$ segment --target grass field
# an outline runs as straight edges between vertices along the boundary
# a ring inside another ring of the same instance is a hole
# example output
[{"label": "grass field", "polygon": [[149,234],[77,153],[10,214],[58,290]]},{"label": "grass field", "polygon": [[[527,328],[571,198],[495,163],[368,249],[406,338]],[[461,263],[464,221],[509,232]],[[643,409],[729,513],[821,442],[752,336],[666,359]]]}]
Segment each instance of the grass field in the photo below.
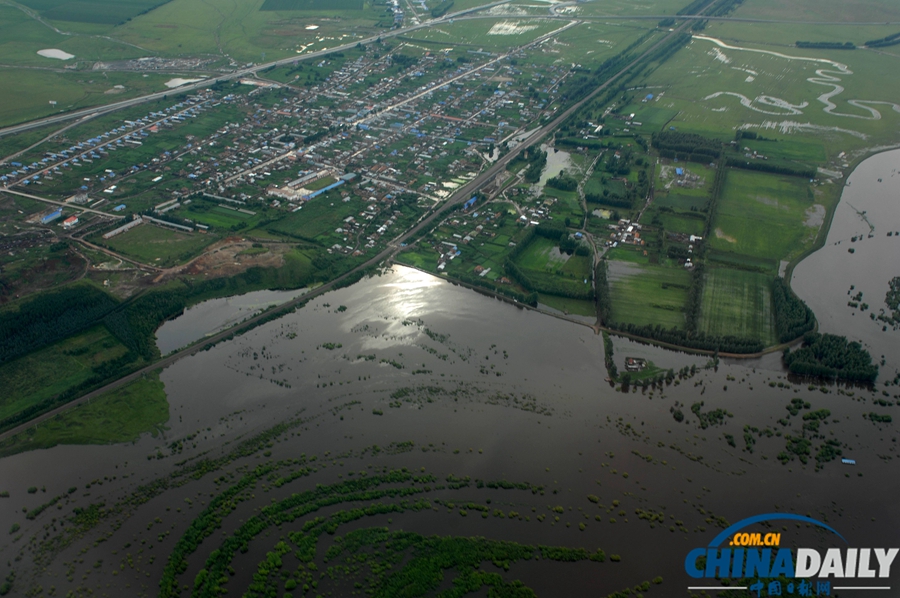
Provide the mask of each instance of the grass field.
[{"label": "grass field", "polygon": [[747,255],[758,258],[782,260],[799,254],[813,243],[818,229],[804,224],[813,203],[809,196],[808,184],[804,179],[736,170],[730,170],[714,217],[710,244],[713,249]]},{"label": "grass field", "polygon": [[659,325],[665,328],[683,328],[685,321],[684,312],[690,281],[690,274],[682,269],[649,264],[646,259],[635,251],[625,252],[614,251],[613,255],[627,259],[609,259],[609,280],[612,303],[611,317],[614,322],[644,325]]},{"label": "grass field", "polygon": [[92,368],[110,360],[122,357],[128,350],[102,326],[97,326],[81,334],[0,366],[0,388],[4,389],[0,397],[0,418],[5,418],[43,400],[54,396],[88,379],[92,374]]},{"label": "grass field", "polygon": [[808,20],[809,15],[816,14],[816,20],[825,21],[848,21],[859,22],[864,21],[879,22],[900,20],[900,6],[892,0],[833,0],[794,0],[787,2],[776,0],[756,0],[742,4],[735,12],[733,16],[793,20]]},{"label": "grass field", "polygon": [[[790,24],[772,24],[765,27],[751,27],[741,23],[711,23],[702,34],[723,40],[725,48],[710,40],[696,38],[667,61],[666,67],[653,73],[645,83],[665,95],[653,104],[680,112],[670,124],[681,131],[694,132],[727,140],[737,127],[745,126],[768,137],[794,140],[801,142],[786,150],[766,144],[767,151],[783,153],[790,159],[813,161],[834,157],[842,151],[850,151],[893,141],[900,115],[885,104],[865,104],[880,113],[877,119],[866,109],[849,104],[848,100],[861,100],[865,102],[895,102],[900,93],[900,80],[883,75],[896,67],[896,57],[865,51],[815,50],[793,47],[797,39],[853,41],[857,43],[897,31],[897,26],[861,27],[813,26]],[[832,109],[818,97],[833,89],[832,84],[846,88],[829,99],[836,106]],[[825,69],[831,81],[815,74],[818,69]]]},{"label": "grass field", "polygon": [[516,261],[521,267],[529,270],[542,271],[555,271],[563,268],[571,256],[560,253],[556,242],[544,237],[536,236],[524,251],[519,256]]},{"label": "grass field", "polygon": [[[15,84],[0,86],[0,127],[58,113],[64,110],[71,110],[104,104],[162,90],[168,78],[154,73],[146,78],[134,73],[110,73],[106,76],[90,77],[74,72],[57,72],[49,70],[31,70],[0,68],[0,81],[15,81]],[[115,89],[116,84],[124,86],[124,90]],[[49,101],[56,101],[57,105],[51,105]]]},{"label": "grass field", "polygon": [[159,379],[158,373],[154,373],[104,395],[0,443],[0,458],[28,450],[52,447],[61,444],[105,444],[131,442],[148,432],[156,436],[158,431],[169,419],[169,409],[163,383]]},{"label": "grass field", "polygon": [[157,226],[144,224],[103,242],[115,251],[125,254],[145,263],[165,267],[186,261],[197,254],[206,246],[216,240],[215,236],[196,233],[188,233],[178,232]]},{"label": "grass field", "polygon": [[730,335],[761,339],[766,346],[773,344],[776,340],[771,302],[771,275],[726,268],[713,267],[708,269],[705,275],[702,297],[701,317],[699,324],[699,330],[713,336]]}]

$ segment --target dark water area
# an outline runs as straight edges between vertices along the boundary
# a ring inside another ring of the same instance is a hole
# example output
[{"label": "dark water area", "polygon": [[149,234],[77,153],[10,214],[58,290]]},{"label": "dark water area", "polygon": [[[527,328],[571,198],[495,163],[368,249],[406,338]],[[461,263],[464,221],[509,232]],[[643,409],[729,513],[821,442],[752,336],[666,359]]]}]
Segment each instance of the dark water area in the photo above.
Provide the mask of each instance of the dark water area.
[{"label": "dark water area", "polygon": [[[714,516],[733,522],[759,513],[792,512],[827,520],[855,546],[895,546],[900,528],[894,497],[900,488],[892,461],[896,452],[894,424],[876,424],[864,418],[880,396],[870,391],[790,384],[775,358],[727,362],[656,389],[612,388],[605,380],[603,339],[589,328],[497,301],[409,268],[396,267],[382,275],[317,298],[299,310],[171,366],[162,372],[172,414],[163,438],[146,436],[131,445],[53,448],[0,459],[0,490],[9,490],[12,497],[0,500],[0,522],[21,524],[23,536],[0,534],[3,562],[23,554],[16,567],[22,593],[33,583],[56,587],[59,596],[79,586],[112,596],[155,595],[166,559],[188,525],[222,487],[218,475],[241,475],[264,462],[317,455],[317,472],[281,487],[262,483],[191,556],[181,582],[189,586],[217,545],[263,506],[321,484],[331,484],[384,467],[485,480],[509,480],[544,487],[541,492],[470,487],[430,491],[435,509],[359,520],[337,532],[375,525],[429,535],[479,536],[522,543],[580,547],[621,555],[621,563],[519,562],[503,575],[524,581],[541,596],[602,596],[662,575],[665,583],[648,596],[684,595],[690,582],[682,565],[689,549],[706,545],[720,530]],[[265,453],[237,459],[215,472],[168,491],[98,527],[62,550],[48,565],[35,565],[32,538],[51,537],[57,519],[91,503],[117,504],[137,487],[176,470],[179,461],[222,456],[243,440],[299,415],[305,423],[273,440]],[[800,435],[804,420],[785,409],[793,398],[830,411],[812,448],[831,437],[841,441],[843,454],[857,460],[855,468],[832,461],[816,472],[815,460],[779,462],[788,435]],[[286,526],[261,535],[234,558],[229,594],[241,595],[268,551],[293,528]],[[646,358],[661,368],[704,367],[708,359],[613,337],[615,356],[621,367],[626,356]],[[519,516],[484,518],[437,505],[434,500],[481,503]],[[790,525],[784,531],[792,545],[831,546],[830,536]],[[79,491],[31,521],[22,513],[73,487]],[[410,450],[374,454],[366,448],[412,441]],[[639,520],[637,510],[665,513],[664,523]],[[28,486],[46,487],[46,493],[26,494]],[[335,506],[316,514],[322,516],[347,507]],[[672,415],[676,409],[685,415],[681,424]],[[320,553],[334,540],[325,535]],[[722,409],[720,424],[711,411]]]},{"label": "dark water area", "polygon": [[[848,178],[824,246],[801,262],[794,270],[791,285],[798,294],[814,310],[822,331],[842,335],[861,342],[879,362],[883,355],[886,363],[881,369],[880,380],[892,379],[900,369],[900,332],[889,326],[883,331],[884,323],[870,320],[870,314],[886,310],[885,299],[889,281],[900,274],[900,162],[900,149],[875,155],[861,163]],[[863,297],[857,303],[869,303],[867,311],[847,305],[856,294],[861,292]]]},{"label": "dark water area", "polygon": [[207,300],[185,310],[183,314],[164,323],[156,332],[157,344],[161,354],[165,355],[207,336],[236,324],[259,313],[266,308],[282,304],[304,293],[306,288],[288,291],[257,291],[238,296]]}]

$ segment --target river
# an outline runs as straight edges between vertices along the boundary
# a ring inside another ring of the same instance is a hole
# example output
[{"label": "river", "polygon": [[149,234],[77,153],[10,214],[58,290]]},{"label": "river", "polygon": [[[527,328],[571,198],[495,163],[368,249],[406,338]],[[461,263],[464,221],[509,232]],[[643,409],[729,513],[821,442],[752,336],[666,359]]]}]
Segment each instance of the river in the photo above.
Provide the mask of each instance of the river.
[{"label": "river", "polygon": [[[900,274],[900,178],[900,149],[878,154],[865,160],[849,175],[824,246],[797,265],[792,276],[792,288],[813,310],[819,322],[821,331],[842,335],[861,342],[879,362],[884,358],[880,379],[891,379],[900,368],[900,333],[870,318],[870,314],[886,309],[885,300],[889,281]],[[863,297],[855,303],[869,303],[867,311],[847,305],[860,291]]]}]

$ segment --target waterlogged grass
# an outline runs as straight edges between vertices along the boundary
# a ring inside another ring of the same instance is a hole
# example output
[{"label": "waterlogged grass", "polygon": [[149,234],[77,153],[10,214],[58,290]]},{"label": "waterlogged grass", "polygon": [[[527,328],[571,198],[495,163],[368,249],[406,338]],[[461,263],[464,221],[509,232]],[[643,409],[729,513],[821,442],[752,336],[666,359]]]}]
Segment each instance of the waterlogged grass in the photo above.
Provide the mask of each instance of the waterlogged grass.
[{"label": "waterlogged grass", "polygon": [[517,263],[523,268],[530,270],[541,271],[555,271],[564,267],[571,256],[560,253],[555,242],[544,237],[536,236],[533,240],[517,259]]},{"label": "waterlogged grass", "polygon": [[0,457],[35,449],[52,447],[61,444],[108,444],[134,441],[149,431],[154,437],[169,418],[169,408],[163,383],[159,379],[158,373],[154,373],[95,399],[0,443]]},{"label": "waterlogged grass", "polygon": [[102,326],[97,326],[81,334],[0,366],[0,418],[11,416],[41,401],[52,397],[87,380],[92,374],[92,368],[125,354],[128,350]]},{"label": "waterlogged grass", "polygon": [[539,303],[568,314],[591,317],[596,316],[596,309],[594,303],[591,301],[567,298],[540,293],[538,298]]},{"label": "waterlogged grass", "polygon": [[713,267],[708,269],[705,276],[702,298],[701,316],[699,324],[699,330],[713,336],[732,335],[761,339],[766,346],[776,342],[771,301],[771,275],[734,269]]},{"label": "waterlogged grass", "polygon": [[722,251],[743,254],[758,258],[778,260],[787,259],[800,253],[813,243],[818,229],[809,227],[804,224],[807,217],[806,212],[813,206],[807,181],[799,178],[732,170],[728,172],[722,196],[719,201],[717,213],[714,217],[710,242],[712,248]]}]

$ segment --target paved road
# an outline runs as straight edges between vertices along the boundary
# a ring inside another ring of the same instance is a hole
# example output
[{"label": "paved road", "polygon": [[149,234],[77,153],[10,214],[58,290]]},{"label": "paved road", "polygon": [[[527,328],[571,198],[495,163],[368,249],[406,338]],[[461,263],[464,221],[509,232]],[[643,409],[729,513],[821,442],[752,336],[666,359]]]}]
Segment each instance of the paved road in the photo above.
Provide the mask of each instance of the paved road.
[{"label": "paved road", "polygon": [[191,346],[176,352],[146,367],[106,385],[101,388],[40,416],[26,423],[0,434],[0,441],[22,432],[105,393],[116,389],[154,371],[165,368],[186,357],[193,355],[211,343],[215,344],[234,334],[238,334],[253,327],[259,322],[275,313],[286,314],[298,305],[331,290],[340,283],[361,271],[390,259],[401,249],[401,244],[424,229],[449,210],[470,198],[478,189],[487,184],[513,160],[523,150],[536,144],[587,102],[606,89],[650,53],[654,51],[687,26],[686,20],[682,25],[668,34],[577,103],[562,112],[553,120],[536,131],[472,181],[460,188],[439,208],[427,214],[413,227],[389,244],[387,248],[346,274],[274,309],[267,311],[231,328],[208,337]]}]

